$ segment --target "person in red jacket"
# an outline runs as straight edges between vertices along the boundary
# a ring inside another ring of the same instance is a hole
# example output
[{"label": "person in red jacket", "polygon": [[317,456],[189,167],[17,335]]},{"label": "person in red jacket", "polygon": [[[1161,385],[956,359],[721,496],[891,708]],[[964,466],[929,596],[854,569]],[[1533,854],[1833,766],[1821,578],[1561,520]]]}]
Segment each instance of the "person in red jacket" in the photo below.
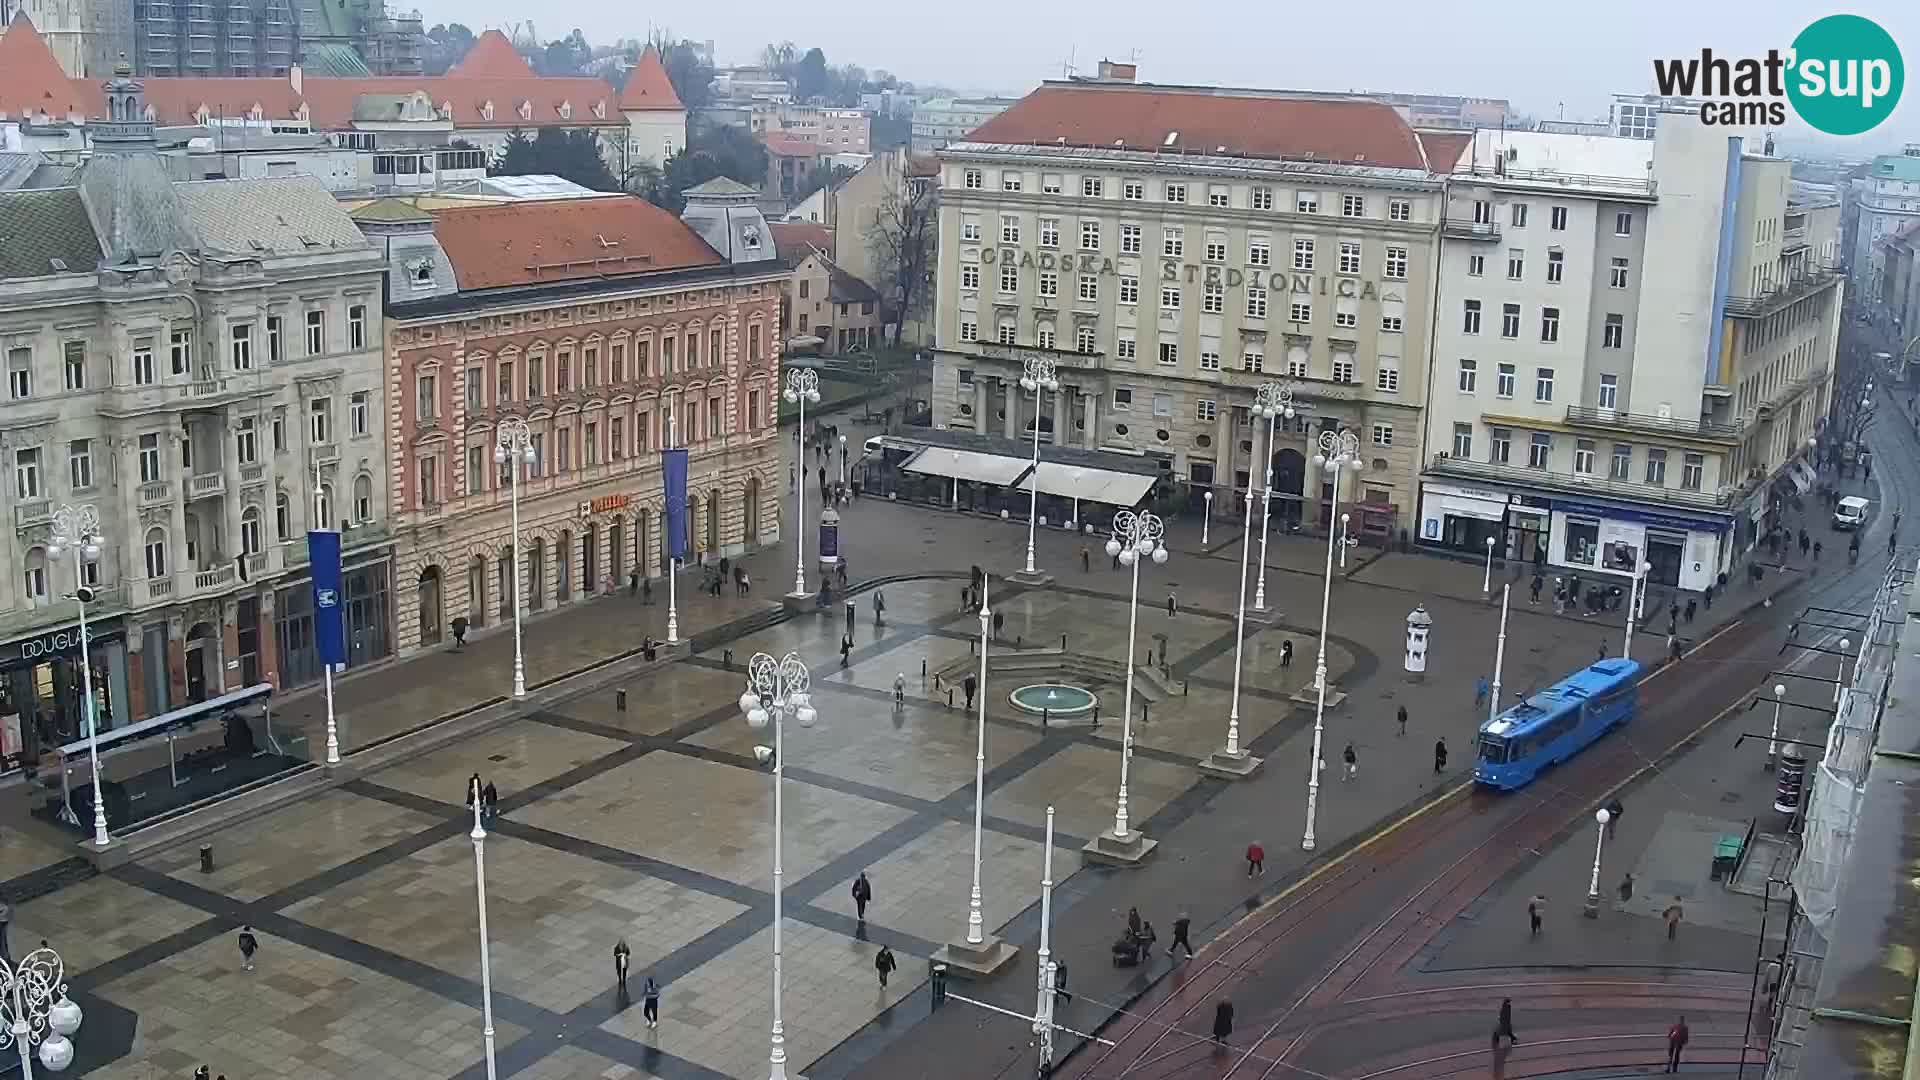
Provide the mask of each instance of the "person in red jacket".
[{"label": "person in red jacket", "polygon": [[1245,857],[1248,865],[1247,876],[1251,878],[1257,874],[1264,874],[1264,849],[1258,841],[1248,844]]},{"label": "person in red jacket", "polygon": [[1678,1073],[1682,1053],[1690,1035],[1684,1016],[1681,1016],[1675,1024],[1670,1028],[1667,1039],[1668,1043],[1668,1059],[1666,1073]]}]

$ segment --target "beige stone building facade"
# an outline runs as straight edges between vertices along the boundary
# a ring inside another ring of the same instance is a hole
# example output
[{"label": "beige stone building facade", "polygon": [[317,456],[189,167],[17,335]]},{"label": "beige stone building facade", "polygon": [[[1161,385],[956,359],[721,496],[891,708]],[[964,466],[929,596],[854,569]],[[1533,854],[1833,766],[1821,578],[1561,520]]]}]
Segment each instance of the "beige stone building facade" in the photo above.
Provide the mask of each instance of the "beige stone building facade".
[{"label": "beige stone building facade", "polygon": [[[1445,197],[1421,139],[1391,107],[1363,100],[1266,92],[1146,85],[1114,79],[1047,84],[941,153],[933,424],[1016,438],[1031,432],[1035,403],[1017,387],[1025,357],[1055,361],[1064,388],[1045,402],[1042,436],[1066,445],[1152,458],[1197,501],[1210,488],[1225,505],[1273,467],[1276,515],[1318,526],[1332,487],[1312,464],[1319,432],[1345,427],[1361,440],[1361,467],[1343,474],[1342,507],[1360,506],[1351,529],[1380,539],[1408,526],[1416,498],[1433,276]],[[1265,382],[1291,386],[1297,417],[1281,423],[1272,449],[1250,421],[1250,405]]]}]

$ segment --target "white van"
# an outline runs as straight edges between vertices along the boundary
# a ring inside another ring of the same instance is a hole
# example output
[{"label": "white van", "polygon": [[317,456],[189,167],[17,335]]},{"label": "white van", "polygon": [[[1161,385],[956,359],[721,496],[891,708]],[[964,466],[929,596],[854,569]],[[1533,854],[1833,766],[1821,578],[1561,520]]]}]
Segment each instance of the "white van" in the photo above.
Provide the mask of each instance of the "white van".
[{"label": "white van", "polygon": [[1851,530],[1859,528],[1864,522],[1869,504],[1867,498],[1856,496],[1848,496],[1840,499],[1833,514],[1833,527],[1837,530]]}]

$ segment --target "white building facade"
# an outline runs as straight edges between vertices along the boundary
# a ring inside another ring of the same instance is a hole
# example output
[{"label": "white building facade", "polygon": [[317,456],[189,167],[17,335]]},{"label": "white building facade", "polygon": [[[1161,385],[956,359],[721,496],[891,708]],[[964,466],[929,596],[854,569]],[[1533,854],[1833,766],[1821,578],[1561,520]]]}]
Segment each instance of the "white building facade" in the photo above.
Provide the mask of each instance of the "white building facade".
[{"label": "white building facade", "polygon": [[1767,523],[1785,484],[1804,490],[1805,474],[1790,468],[1819,429],[1837,336],[1840,285],[1828,267],[1837,252],[1837,214],[1788,205],[1789,161],[1743,154],[1743,142],[1670,112],[1649,139],[1531,132],[1480,131],[1451,176],[1440,269],[1418,537],[1423,544],[1484,556],[1490,540],[1496,556],[1596,579],[1629,576],[1645,561],[1653,581],[1695,591],[1711,585]]},{"label": "white building facade", "polygon": [[1857,216],[1848,266],[1850,280],[1855,290],[1871,300],[1885,300],[1886,244],[1904,229],[1920,221],[1920,144],[1908,144],[1900,155],[1882,155],[1874,159],[1865,178],[1859,183],[1855,209]]},{"label": "white building facade", "polygon": [[[1322,526],[1333,488],[1311,463],[1319,431],[1347,427],[1361,439],[1362,468],[1342,473],[1341,510],[1353,513],[1352,531],[1380,541],[1407,527],[1415,503],[1433,266],[1443,205],[1440,180],[1426,170],[1420,140],[1392,108],[1375,102],[1301,98],[1256,91],[1079,82],[1048,84],[963,141],[941,151],[933,425],[1016,439],[1033,431],[1034,403],[1018,386],[1024,357],[1044,355],[1057,363],[1063,390],[1048,397],[1039,423],[1054,443],[1154,459],[1168,480],[1185,484],[1196,509],[1209,489],[1223,509],[1273,466],[1276,517]],[[1298,413],[1270,446],[1249,420],[1252,398],[1265,382],[1292,386]]]}]

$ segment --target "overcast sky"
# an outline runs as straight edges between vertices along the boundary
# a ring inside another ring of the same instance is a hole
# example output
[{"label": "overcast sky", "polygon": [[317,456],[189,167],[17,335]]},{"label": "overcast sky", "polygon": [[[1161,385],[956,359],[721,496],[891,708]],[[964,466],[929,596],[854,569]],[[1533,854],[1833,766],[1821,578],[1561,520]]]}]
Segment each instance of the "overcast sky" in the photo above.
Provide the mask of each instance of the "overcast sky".
[{"label": "overcast sky", "polygon": [[[533,17],[543,40],[562,36],[577,25],[594,44],[646,34],[648,19],[681,37],[713,41],[721,64],[751,62],[768,40],[822,46],[830,63],[886,69],[910,81],[944,84],[966,92],[1022,93],[1045,78],[1059,78],[1068,58],[1089,75],[1100,57],[1139,59],[1141,80],[1323,90],[1383,90],[1504,97],[1534,115],[1603,118],[1611,92],[1652,90],[1652,58],[1689,55],[1710,44],[1721,55],[1745,56],[1787,46],[1802,27],[1821,15],[1846,11],[1876,19],[1902,46],[1909,66],[1920,63],[1920,5],[1907,0],[1865,0],[1842,8],[1773,0],[1618,0],[1577,5],[1520,0],[1282,4],[1236,0],[1191,6],[1173,0],[981,0],[903,5],[891,0],[736,0],[723,4],[651,8],[610,0],[566,0],[550,8],[503,0],[430,0],[422,11],[429,24],[457,18],[477,31]],[[1920,140],[1920,89],[1910,89],[1895,116],[1866,138],[1868,149],[1891,149],[1904,139]]]}]

